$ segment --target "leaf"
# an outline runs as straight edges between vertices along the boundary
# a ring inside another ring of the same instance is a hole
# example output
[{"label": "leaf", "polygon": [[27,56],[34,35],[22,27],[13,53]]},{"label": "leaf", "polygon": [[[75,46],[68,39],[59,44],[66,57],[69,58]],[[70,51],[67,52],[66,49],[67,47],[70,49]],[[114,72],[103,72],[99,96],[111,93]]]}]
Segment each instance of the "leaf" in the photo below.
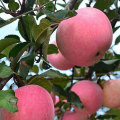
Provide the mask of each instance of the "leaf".
[{"label": "leaf", "polygon": [[104,0],[96,0],[96,2],[94,6],[94,7],[99,9],[103,11],[105,9],[109,9],[109,8],[114,2],[114,0],[106,0],[108,1]]},{"label": "leaf", "polygon": [[113,33],[117,31],[118,30],[120,26],[115,27],[113,29]]},{"label": "leaf", "polygon": [[[23,54],[28,48],[28,47],[32,45],[32,43],[24,43],[26,44],[22,43],[24,44],[20,43],[22,44],[22,48],[18,53],[16,57],[12,56],[14,58],[11,63],[11,67],[13,71],[15,70],[17,63],[20,58]],[[16,56],[16,53],[13,49],[15,49],[16,45],[11,51],[13,51],[12,54],[14,51]],[[18,48],[17,49],[18,51]],[[10,53],[10,55],[11,55],[11,54]]]},{"label": "leaf", "polygon": [[46,32],[44,33],[46,34],[42,33],[41,35],[41,39],[44,39],[44,41],[42,45],[42,52],[44,60],[47,60],[48,47],[49,45],[50,37],[53,31],[53,28],[48,28]]},{"label": "leaf", "polygon": [[4,3],[9,3],[10,0],[3,0]]},{"label": "leaf", "polygon": [[0,54],[0,59],[6,57],[4,54]]},{"label": "leaf", "polygon": [[15,94],[13,90],[9,90],[3,91],[4,90],[0,91],[0,107],[3,108],[4,108],[10,112],[12,112],[13,113],[18,111],[17,108],[17,100],[18,100],[15,96]]},{"label": "leaf", "polygon": [[6,21],[0,17],[0,25],[4,24]]},{"label": "leaf", "polygon": [[93,71],[96,71],[96,73],[107,73],[115,70],[118,66],[120,62],[120,60],[118,59],[114,59],[112,60],[107,60],[101,61],[95,64],[94,66],[90,67]]},{"label": "leaf", "polygon": [[10,67],[4,64],[0,63],[0,78],[2,78],[9,77],[13,72]]},{"label": "leaf", "polygon": [[[27,34],[29,39],[32,39],[32,35],[31,32],[33,25],[37,25],[36,24],[35,18],[31,15],[27,15],[27,16],[22,17],[25,25]],[[20,21],[20,19],[18,23],[18,28],[19,32],[24,39],[26,39],[22,25]]]},{"label": "leaf", "polygon": [[115,43],[116,46],[120,41],[120,35],[116,38]]},{"label": "leaf", "polygon": [[[54,13],[52,13],[52,12],[47,10],[43,10],[43,13],[47,15],[47,17],[48,17],[54,21],[59,22],[70,17],[72,17],[67,14],[72,10],[60,10]],[[75,13],[74,15],[76,15]]]},{"label": "leaf", "polygon": [[20,77],[21,76],[25,79],[26,78],[28,74],[30,69],[33,67],[35,54],[31,53],[33,54],[31,54],[28,56],[21,59],[21,63],[19,73]]},{"label": "leaf", "polygon": [[19,9],[19,4],[13,0],[9,0],[9,2],[8,6],[11,11],[15,11]]},{"label": "leaf", "polygon": [[53,84],[61,86],[63,88],[67,87],[65,86],[71,81],[66,77],[55,77],[51,79],[51,81]]},{"label": "leaf", "polygon": [[59,95],[66,96],[66,92],[65,91],[61,86],[54,84],[53,87],[53,89],[52,89],[54,93],[58,93]]},{"label": "leaf", "polygon": [[67,98],[69,99],[67,99],[69,103],[77,107],[78,108],[82,108],[83,107],[79,97],[78,95],[71,91],[70,90],[67,94]]},{"label": "leaf", "polygon": [[120,109],[117,108],[114,108],[110,109],[108,112],[107,110],[107,114],[113,115],[120,116]]},{"label": "leaf", "polygon": [[31,11],[35,2],[35,0],[27,0],[26,3],[25,8],[25,12],[29,11],[30,9]]},{"label": "leaf", "polygon": [[18,39],[9,38],[5,38],[5,39],[0,40],[0,53],[7,47],[13,44],[20,42]]},{"label": "leaf", "polygon": [[17,56],[21,49],[23,49],[27,44],[28,46],[29,42],[22,42],[14,46],[11,50],[9,54],[9,59],[10,57],[15,58]]},{"label": "leaf", "polygon": [[30,68],[30,72],[34,72],[34,73],[38,74],[39,70],[38,66],[36,65],[35,64],[32,68],[31,70]]},{"label": "leaf", "polygon": [[67,77],[67,75],[65,74],[60,73],[59,71],[50,69],[50,70],[47,71],[41,74],[40,75],[40,76],[45,77]]},{"label": "leaf", "polygon": [[117,17],[118,15],[118,11],[115,9],[111,10],[108,10],[106,13],[107,17],[111,20]]},{"label": "leaf", "polygon": [[77,10],[78,9],[80,5],[83,0],[77,0],[76,5],[75,3],[74,9]]},{"label": "leaf", "polygon": [[40,76],[35,76],[31,77],[28,81],[29,81],[28,84],[35,84],[41,86],[47,90],[47,91],[51,92],[52,88],[52,83],[48,80]]},{"label": "leaf", "polygon": [[[42,37],[42,33],[43,35],[45,31],[46,33],[46,31],[50,26],[51,25],[49,21],[50,20],[48,20],[44,18],[40,21],[40,24],[38,25],[34,25],[32,29],[32,34],[37,44],[40,43],[38,44],[42,44],[44,41],[43,39],[42,41],[41,35]],[[36,45],[38,46],[40,45]]]},{"label": "leaf", "polygon": [[48,54],[51,54],[56,53],[57,55],[58,51],[58,47],[57,49],[56,45],[52,44],[49,44],[48,49]]}]

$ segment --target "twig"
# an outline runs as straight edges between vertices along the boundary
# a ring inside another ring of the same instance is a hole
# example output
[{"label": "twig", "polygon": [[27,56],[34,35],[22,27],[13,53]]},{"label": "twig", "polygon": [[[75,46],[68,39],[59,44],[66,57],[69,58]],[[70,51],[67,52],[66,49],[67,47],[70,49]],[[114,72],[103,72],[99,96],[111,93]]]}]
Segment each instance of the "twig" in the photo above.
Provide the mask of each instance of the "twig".
[{"label": "twig", "polygon": [[91,79],[92,78],[93,70],[89,68],[89,70],[85,77],[85,79]]},{"label": "twig", "polygon": [[6,8],[2,0],[0,0],[1,3],[4,8],[5,10]]},{"label": "twig", "polygon": [[67,4],[66,9],[68,9],[72,10],[74,7],[77,1],[78,0],[69,0],[69,2]]},{"label": "twig", "polygon": [[13,76],[13,74],[12,74],[8,77],[4,78],[0,78],[0,89],[1,91],[6,84]]},{"label": "twig", "polygon": [[75,68],[74,66],[72,69],[72,75],[71,82],[71,86],[72,88],[74,78]]}]

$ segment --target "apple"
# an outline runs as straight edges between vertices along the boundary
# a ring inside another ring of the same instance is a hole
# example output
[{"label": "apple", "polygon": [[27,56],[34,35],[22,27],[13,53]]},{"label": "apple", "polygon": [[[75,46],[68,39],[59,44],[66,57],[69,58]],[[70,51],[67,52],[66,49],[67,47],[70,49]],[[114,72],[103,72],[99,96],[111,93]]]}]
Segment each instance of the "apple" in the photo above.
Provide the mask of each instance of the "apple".
[{"label": "apple", "polygon": [[15,91],[15,95],[18,99],[17,105],[18,109],[18,112],[12,113],[11,113],[4,109],[2,109],[2,116],[1,120],[39,120],[37,119],[42,120],[53,120],[54,118],[54,105],[51,97],[49,93],[43,88],[37,85],[27,85],[22,87],[21,87],[16,90]]},{"label": "apple", "polygon": [[65,112],[60,120],[89,120],[89,116],[84,114],[82,114],[75,112],[66,112],[66,114]]},{"label": "apple", "polygon": [[[66,70],[70,69],[74,67],[74,65],[67,61],[65,57],[63,56],[59,50],[58,49],[59,53],[57,54],[53,54],[47,55],[47,59],[50,63],[52,65],[56,68],[62,70]],[[55,44],[56,46],[56,41],[55,41],[51,44]]]},{"label": "apple", "polygon": [[72,86],[71,91],[75,92],[79,97],[83,105],[83,108],[80,109],[74,106],[73,107],[77,113],[78,112],[79,112],[83,114],[92,114],[94,113],[102,106],[103,102],[103,92],[100,86],[92,81],[87,80],[83,80],[78,82]]},{"label": "apple", "polygon": [[103,85],[103,89],[104,101],[104,106],[108,107],[109,108],[115,108],[120,107],[120,80],[118,79],[116,80],[110,80],[106,81]]},{"label": "apple", "polygon": [[105,14],[101,11],[95,8],[85,7],[87,8],[82,8],[76,11],[78,14],[75,16],[68,19],[64,20],[59,24],[56,34],[56,39],[57,45],[59,49],[62,54],[70,63],[78,66],[82,66],[84,67],[93,65],[101,59],[105,53],[109,48],[112,42],[113,34],[111,24],[109,20]]}]

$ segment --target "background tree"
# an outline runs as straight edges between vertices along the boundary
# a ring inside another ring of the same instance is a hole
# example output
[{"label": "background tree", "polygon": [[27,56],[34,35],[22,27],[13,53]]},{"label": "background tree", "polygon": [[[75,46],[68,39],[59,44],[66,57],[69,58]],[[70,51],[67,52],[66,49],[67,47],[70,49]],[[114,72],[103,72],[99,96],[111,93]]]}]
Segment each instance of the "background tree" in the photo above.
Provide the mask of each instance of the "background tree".
[{"label": "background tree", "polygon": [[[112,45],[110,49],[106,52],[103,58],[99,62],[92,66],[88,67],[82,67],[74,66],[72,70],[71,75],[62,74],[61,71],[55,69],[48,63],[47,58],[47,54],[58,53],[58,48],[50,43],[49,45],[50,38],[53,33],[56,29],[61,21],[68,18],[75,16],[76,14],[75,10],[79,8],[79,7],[83,1],[81,0],[71,0],[67,2],[63,0],[64,4],[59,4],[59,0],[17,0],[19,1],[11,0],[0,0],[1,3],[0,8],[0,13],[5,13],[7,16],[8,14],[12,16],[12,18],[8,20],[4,20],[3,18],[0,18],[0,28],[1,28],[19,19],[17,28],[21,36],[12,34],[4,36],[6,37],[0,40],[0,57],[3,61],[0,64],[0,107],[6,109],[11,112],[16,112],[17,108],[12,104],[17,102],[17,100],[12,89],[13,89],[13,85],[9,86],[9,90],[3,91],[3,88],[9,80],[13,79],[15,84],[19,87],[29,84],[36,84],[44,87],[47,91],[51,93],[51,91],[60,98],[60,102],[54,106],[60,109],[56,113],[57,118],[56,119],[60,117],[64,112],[70,110],[72,104],[78,106],[76,107],[81,107],[81,103],[77,95],[69,91],[69,90],[74,83],[74,81],[80,81],[85,79],[97,82],[101,87],[103,81],[107,79],[111,79],[113,77],[117,80],[120,76],[119,72],[120,70],[120,55],[116,53],[113,49],[113,47],[120,43],[120,36],[117,37],[115,41]],[[108,17],[111,22],[114,34],[118,30],[120,26],[116,26],[120,19],[119,20],[120,13],[120,9],[118,5],[118,0],[89,0],[85,7],[94,7],[99,9],[105,13]],[[97,119],[118,120],[120,119],[120,110],[116,108],[117,109],[108,109],[102,106],[101,111],[103,111],[104,115],[99,114],[94,114],[91,116],[91,120]],[[45,17],[40,20],[39,23],[37,22],[41,16],[45,15]],[[10,61],[10,66],[6,65],[6,61]],[[61,6],[62,9],[60,10],[57,9],[57,6]],[[67,99],[67,103],[62,102],[63,99]],[[24,37],[24,42],[22,41],[20,36]],[[12,98],[12,102],[8,101]],[[43,72],[38,72],[43,69]]]}]

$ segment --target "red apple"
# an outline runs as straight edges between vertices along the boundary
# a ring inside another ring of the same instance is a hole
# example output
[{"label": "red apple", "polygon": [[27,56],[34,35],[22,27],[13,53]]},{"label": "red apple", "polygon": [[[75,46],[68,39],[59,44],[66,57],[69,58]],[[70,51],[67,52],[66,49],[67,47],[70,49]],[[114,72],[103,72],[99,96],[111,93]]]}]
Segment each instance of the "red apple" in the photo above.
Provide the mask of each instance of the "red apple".
[{"label": "red apple", "polygon": [[[62,70],[66,70],[70,69],[74,67],[74,65],[67,61],[65,57],[62,55],[60,51],[59,52],[58,54],[53,54],[47,55],[47,58],[51,65],[52,65],[56,68]],[[51,44],[55,44],[56,46],[56,41],[55,41]]]},{"label": "red apple", "polygon": [[84,114],[82,114],[75,112],[67,112],[63,114],[65,115],[61,116],[63,117],[59,119],[61,120],[89,120],[89,116]]},{"label": "red apple", "polygon": [[104,83],[103,88],[104,101],[104,105],[109,108],[115,108],[120,107],[120,80],[108,80],[108,81]]},{"label": "red apple", "polygon": [[87,8],[82,8],[78,10],[77,11],[78,14],[75,16],[71,18],[64,20],[59,24],[56,35],[56,39],[57,45],[60,51],[67,60],[71,63],[78,66],[90,66],[94,64],[100,60],[103,56],[104,54],[109,48],[112,42],[112,38],[113,36],[111,24],[109,20],[105,14],[101,11],[95,8],[85,7]]},{"label": "red apple", "polygon": [[49,93],[43,88],[37,85],[28,85],[21,87],[16,90],[15,91],[15,95],[18,99],[17,105],[18,109],[18,112],[14,113],[11,113],[4,109],[2,109],[2,116],[1,120],[53,120],[54,118],[54,105],[51,97]]},{"label": "red apple", "polygon": [[99,85],[95,83],[92,81],[86,80],[82,80],[84,81],[80,81],[73,85],[73,86],[71,90],[72,91],[76,93],[79,97],[82,103],[84,108],[82,109],[81,107],[81,109],[74,107],[75,111],[79,112],[83,114],[92,114],[94,113],[102,106],[103,102],[103,92]]}]

